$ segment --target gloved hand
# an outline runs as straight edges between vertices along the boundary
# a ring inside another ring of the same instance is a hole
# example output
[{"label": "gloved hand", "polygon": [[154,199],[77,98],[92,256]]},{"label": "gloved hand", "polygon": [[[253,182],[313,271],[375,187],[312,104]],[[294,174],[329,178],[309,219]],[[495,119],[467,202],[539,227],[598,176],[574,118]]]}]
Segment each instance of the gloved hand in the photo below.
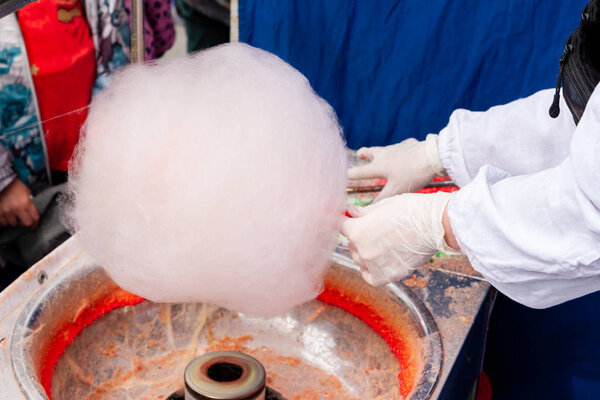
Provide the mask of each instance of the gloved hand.
[{"label": "gloved hand", "polygon": [[348,178],[352,180],[381,178],[387,178],[387,183],[374,202],[396,194],[414,191],[420,189],[430,182],[437,175],[447,175],[440,159],[438,147],[438,135],[429,134],[424,142],[411,138],[397,144],[383,147],[360,148],[357,153],[359,158],[372,161],[368,164],[351,168],[348,172]]},{"label": "gloved hand", "polygon": [[31,193],[28,187],[16,177],[11,183],[0,192],[0,226],[15,226],[20,225],[32,228],[36,227],[40,217],[39,213],[31,199]]},{"label": "gloved hand", "polygon": [[445,232],[442,223],[442,217],[447,204],[451,197],[451,193],[438,192],[433,194],[404,194],[385,199],[373,205],[362,208],[350,206],[347,212],[353,217],[345,220],[342,227],[342,232],[349,240],[349,248],[354,262],[360,266],[363,278],[372,285],[377,286],[401,279],[408,275],[417,267],[425,263],[439,250],[449,255],[461,254],[448,246],[444,239]]}]

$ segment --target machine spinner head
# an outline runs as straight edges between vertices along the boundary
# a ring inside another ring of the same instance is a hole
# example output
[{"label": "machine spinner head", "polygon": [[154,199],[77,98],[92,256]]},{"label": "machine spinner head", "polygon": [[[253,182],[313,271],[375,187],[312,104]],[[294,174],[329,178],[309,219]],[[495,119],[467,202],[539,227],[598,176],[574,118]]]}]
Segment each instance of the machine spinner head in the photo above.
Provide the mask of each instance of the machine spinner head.
[{"label": "machine spinner head", "polygon": [[194,359],[185,369],[185,400],[265,400],[265,392],[266,372],[261,363],[255,358],[243,353],[234,351],[218,351],[205,354]]}]

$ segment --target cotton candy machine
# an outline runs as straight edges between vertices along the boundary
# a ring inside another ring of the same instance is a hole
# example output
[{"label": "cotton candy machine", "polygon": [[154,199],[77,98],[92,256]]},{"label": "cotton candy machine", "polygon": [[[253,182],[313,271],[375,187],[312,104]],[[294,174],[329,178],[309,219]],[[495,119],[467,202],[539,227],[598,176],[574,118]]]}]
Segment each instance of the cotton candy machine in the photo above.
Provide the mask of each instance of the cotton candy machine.
[{"label": "cotton candy machine", "polygon": [[[0,383],[0,399],[7,392],[10,399],[53,399],[166,399],[184,388],[184,369],[194,357],[213,351],[239,351],[260,360],[266,371],[266,386],[285,399],[427,399],[434,389],[442,366],[441,338],[431,314],[413,292],[401,283],[376,289],[366,284],[347,257],[336,254],[326,281],[325,290],[319,299],[305,304],[284,315],[268,319],[235,313],[209,304],[158,304],[145,301],[121,290],[101,269],[67,243],[71,257],[63,260],[66,265],[22,305],[18,316],[14,316],[14,329],[4,342],[7,367],[0,362],[0,373],[12,369],[11,379]],[[0,319],[0,335],[7,323]]]}]

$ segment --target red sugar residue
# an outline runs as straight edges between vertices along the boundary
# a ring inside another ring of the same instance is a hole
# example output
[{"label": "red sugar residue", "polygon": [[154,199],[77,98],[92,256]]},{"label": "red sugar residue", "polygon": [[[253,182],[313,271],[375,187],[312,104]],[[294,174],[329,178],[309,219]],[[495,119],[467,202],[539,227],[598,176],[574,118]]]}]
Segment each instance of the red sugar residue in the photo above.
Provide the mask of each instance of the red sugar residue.
[{"label": "red sugar residue", "polygon": [[[459,187],[455,186],[443,186],[445,187],[428,188],[424,188],[416,191],[416,193],[426,193],[447,192],[454,192],[459,190]],[[442,182],[449,181],[452,179],[448,176],[439,176],[434,178],[432,181],[435,182]]]},{"label": "red sugar residue", "polygon": [[[326,280],[324,292],[317,298],[325,303],[333,305],[338,307],[362,320],[384,339],[400,363],[401,371],[398,377],[400,385],[400,394],[405,397],[409,394],[415,383],[418,367],[415,363],[415,349],[405,339],[408,335],[401,330],[402,323],[397,321],[393,316],[384,316],[385,312],[379,313],[375,305],[367,304],[368,298],[344,288]],[[85,304],[76,314],[73,320],[66,323],[48,343],[46,349],[47,353],[43,356],[40,368],[40,379],[49,399],[51,399],[51,388],[53,372],[59,358],[83,329],[112,310],[126,306],[131,306],[141,303],[144,299],[123,290],[119,289],[92,304]]]},{"label": "red sugar residue", "polygon": [[380,336],[384,339],[400,363],[401,371],[398,376],[400,387],[400,393],[404,398],[410,393],[415,383],[418,368],[413,361],[415,358],[415,349],[405,341],[405,335],[398,331],[398,327],[389,320],[380,315],[372,305],[361,302],[357,295],[353,293],[342,293],[342,289],[327,287],[326,283],[326,288],[322,294],[318,297],[319,300],[338,307],[355,316],[364,322]]},{"label": "red sugar residue", "polygon": [[92,305],[88,304],[83,305],[77,312],[72,321],[67,322],[58,330],[56,335],[47,343],[45,355],[41,358],[40,373],[40,381],[49,399],[52,399],[51,394],[52,376],[59,358],[82,330],[96,320],[113,310],[122,307],[135,305],[145,301],[140,297],[132,294],[121,289],[117,289]]},{"label": "red sugar residue", "polygon": [[445,187],[429,188],[424,188],[416,191],[415,193],[424,193],[426,194],[440,192],[454,192],[459,190],[459,187],[453,186],[443,186]]}]

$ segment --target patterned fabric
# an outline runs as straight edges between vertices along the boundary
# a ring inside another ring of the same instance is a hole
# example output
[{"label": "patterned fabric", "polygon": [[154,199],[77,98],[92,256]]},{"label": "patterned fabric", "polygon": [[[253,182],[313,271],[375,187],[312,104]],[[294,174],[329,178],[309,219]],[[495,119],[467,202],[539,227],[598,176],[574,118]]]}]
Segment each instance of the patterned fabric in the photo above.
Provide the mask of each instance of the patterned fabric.
[{"label": "patterned fabric", "polygon": [[86,0],[85,3],[86,16],[93,42],[96,56],[96,80],[94,84],[93,95],[105,87],[111,72],[130,62],[130,31],[128,11],[125,9],[124,0]]},{"label": "patterned fabric", "polygon": [[12,167],[13,158],[10,150],[0,144],[0,192],[4,190],[17,176]]},{"label": "patterned fabric", "polygon": [[[171,2],[168,0],[144,0],[144,9],[145,19],[144,24],[146,55],[146,60],[156,59],[163,55],[173,44],[175,40],[175,31],[171,13]],[[131,0],[125,0],[125,6],[129,14],[131,6]]]},{"label": "patterned fabric", "polygon": [[[130,43],[130,14],[131,0],[85,0],[86,17],[94,45],[96,57],[96,79],[93,89],[94,95],[105,87],[109,79],[110,74],[120,67],[129,64],[131,56]],[[145,0],[145,56],[147,61],[159,57],[174,44],[175,32],[170,10],[170,2],[166,0]]]},{"label": "patterned fabric", "polygon": [[10,151],[13,157],[7,157],[4,151],[0,167],[2,177],[7,178],[11,172],[11,167],[10,163],[12,158],[12,168],[20,179],[28,185],[34,193],[49,185],[49,173],[37,102],[23,40],[15,14],[0,19],[0,142],[4,149]]}]

